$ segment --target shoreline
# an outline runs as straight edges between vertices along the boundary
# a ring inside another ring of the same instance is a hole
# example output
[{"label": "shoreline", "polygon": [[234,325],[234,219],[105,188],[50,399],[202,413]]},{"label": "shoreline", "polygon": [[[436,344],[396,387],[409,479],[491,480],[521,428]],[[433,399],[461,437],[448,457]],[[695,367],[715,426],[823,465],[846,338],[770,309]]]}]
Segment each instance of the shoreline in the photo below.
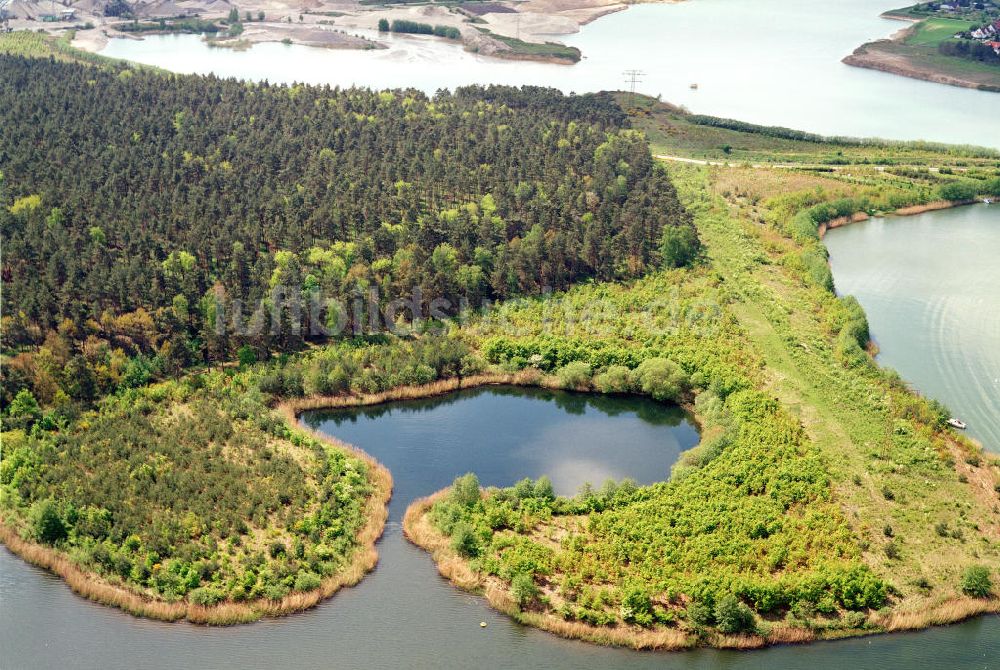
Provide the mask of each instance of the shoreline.
[{"label": "shoreline", "polygon": [[[916,31],[916,27],[925,19],[896,14],[891,11],[880,14],[881,18],[905,22],[910,24],[895,31],[889,37],[871,41],[860,45],[850,54],[843,58],[841,62],[849,66],[870,69],[900,76],[947,85],[993,92],[1000,92],[1000,67],[993,77],[998,83],[977,80],[974,75],[964,75],[940,70],[931,63],[922,62],[919,55],[900,51],[908,48],[905,40]],[[956,63],[962,63],[961,59],[955,58]],[[989,79],[987,72],[981,74]]]},{"label": "shoreline", "polygon": [[[501,59],[566,64],[578,63],[579,58],[533,52],[560,36],[578,33],[582,27],[605,16],[627,10],[632,5],[616,0],[530,0],[525,3],[500,0],[501,9],[480,14],[433,4],[349,6],[320,0],[318,4],[308,9],[275,12],[272,6],[251,2],[240,8],[247,10],[247,20],[241,23],[245,31],[233,38],[218,32],[219,43],[243,40],[250,46],[257,43],[282,43],[324,48],[367,50],[390,48],[374,34],[381,21],[401,20],[451,27],[460,31],[462,37],[457,40],[439,39],[460,45],[466,50],[483,56]],[[90,15],[91,30],[77,30],[72,46],[99,55],[111,39],[142,39],[144,35],[197,34],[205,38],[206,34],[167,30],[150,30],[140,34],[119,31],[120,20]],[[225,21],[224,15],[215,13],[206,7],[192,15],[213,22]],[[150,13],[137,18],[147,22],[173,18]],[[51,35],[74,27],[69,23],[50,27]],[[523,38],[524,45],[508,44],[506,39]],[[651,0],[663,4],[674,4],[683,0]],[[262,12],[260,19],[252,20],[258,9]],[[30,24],[25,24],[18,29],[31,29]]]},{"label": "shoreline", "polygon": [[[311,609],[335,595],[341,588],[357,585],[378,563],[377,544],[384,532],[393,485],[391,473],[376,458],[357,447],[303,425],[298,418],[304,411],[353,408],[434,397],[462,390],[498,385],[509,385],[565,390],[542,372],[529,368],[516,373],[484,373],[468,377],[453,377],[418,386],[403,386],[372,394],[312,397],[286,400],[274,406],[289,428],[347,452],[369,465],[375,490],[366,502],[367,521],[358,534],[358,544],[350,565],[312,591],[289,594],[279,601],[223,602],[206,608],[184,600],[168,602],[113,583],[98,575],[81,569],[59,550],[27,540],[0,520],[0,543],[20,559],[59,576],[74,593],[99,604],[114,607],[134,616],[169,622],[185,620],[193,624],[215,626],[247,624],[266,618],[276,618]],[[877,628],[823,631],[794,627],[782,622],[769,622],[767,633],[727,635],[713,631],[707,637],[673,628],[649,629],[625,625],[610,627],[565,620],[551,612],[521,611],[514,603],[508,588],[495,578],[485,577],[471,570],[467,561],[451,549],[450,541],[426,519],[431,506],[450,492],[448,487],[410,503],[404,514],[402,526],[406,540],[429,553],[439,573],[457,588],[484,598],[490,607],[520,623],[566,638],[602,645],[643,650],[678,651],[699,648],[752,650],[766,647],[908,631],[955,623],[980,615],[1000,614],[1000,598],[949,597],[922,609],[870,613],[866,622]],[[690,413],[690,403],[680,403]]]},{"label": "shoreline", "polygon": [[868,43],[861,45],[851,54],[842,59],[843,63],[850,66],[874,70],[900,76],[941,84],[991,92],[1000,92],[1000,85],[977,82],[957,76],[936,71],[928,67],[919,66],[904,58],[878,50],[880,45],[888,45],[894,43],[887,39]]},{"label": "shoreline", "polygon": [[63,551],[22,538],[15,529],[0,520],[0,541],[9,551],[23,560],[58,576],[76,594],[99,604],[114,607],[134,616],[169,622],[184,620],[194,624],[218,626],[252,623],[261,619],[285,616],[310,609],[335,595],[340,589],[358,584],[377,564],[378,556],[375,546],[383,533],[388,514],[388,503],[393,489],[391,473],[382,464],[365,452],[353,446],[299,425],[294,410],[286,404],[279,404],[275,409],[283,416],[291,429],[318,440],[331,447],[345,451],[366,463],[374,490],[365,503],[365,523],[358,532],[350,563],[337,573],[326,577],[317,589],[289,594],[279,600],[260,599],[242,602],[226,601],[210,606],[197,605],[185,599],[172,602],[150,596],[136,589],[111,582],[102,576],[78,567]]},{"label": "shoreline", "polygon": [[507,587],[497,578],[479,574],[471,569],[468,562],[451,548],[450,539],[434,527],[428,517],[431,507],[449,494],[449,487],[412,502],[404,514],[403,533],[409,542],[430,554],[438,573],[454,587],[482,598],[494,610],[509,617],[519,624],[536,628],[563,638],[579,640],[604,646],[629,648],[635,650],[680,651],[702,648],[752,650],[781,645],[798,644],[924,630],[933,626],[950,625],[979,616],[1000,614],[1000,598],[950,597],[918,610],[904,608],[897,611],[869,613],[866,622],[874,628],[843,629],[823,631],[791,626],[783,622],[767,622],[769,629],[765,634],[722,634],[714,631],[706,637],[674,628],[644,628],[629,625],[597,626],[577,621],[567,621],[551,612],[524,611],[518,608]]},{"label": "shoreline", "polygon": [[196,624],[218,626],[253,623],[264,618],[275,618],[311,609],[335,595],[340,589],[358,584],[378,563],[377,543],[382,536],[388,517],[388,505],[393,489],[392,474],[379,461],[363,450],[300,424],[299,416],[303,411],[368,406],[403,400],[433,397],[464,389],[505,384],[548,387],[544,377],[531,373],[483,374],[465,378],[451,378],[420,386],[402,386],[377,394],[338,396],[318,396],[284,401],[273,407],[291,429],[360,459],[368,465],[374,490],[366,502],[365,523],[358,533],[356,547],[350,563],[341,571],[324,579],[320,587],[311,591],[291,593],[278,601],[263,599],[241,602],[226,601],[210,606],[195,605],[184,599],[172,602],[153,597],[137,589],[114,583],[102,576],[79,567],[62,551],[24,538],[0,517],[0,542],[13,554],[26,562],[56,575],[76,594],[94,602],[119,609],[133,616],[169,622],[184,620]]},{"label": "shoreline", "polygon": [[864,212],[857,212],[851,216],[838,217],[820,225],[818,231],[821,240],[829,230],[843,227],[875,218],[887,218],[891,216],[906,217],[924,213],[971,205],[982,204],[977,198],[970,200],[951,201],[943,200],[933,201],[920,205],[912,205],[881,214],[870,215]]}]

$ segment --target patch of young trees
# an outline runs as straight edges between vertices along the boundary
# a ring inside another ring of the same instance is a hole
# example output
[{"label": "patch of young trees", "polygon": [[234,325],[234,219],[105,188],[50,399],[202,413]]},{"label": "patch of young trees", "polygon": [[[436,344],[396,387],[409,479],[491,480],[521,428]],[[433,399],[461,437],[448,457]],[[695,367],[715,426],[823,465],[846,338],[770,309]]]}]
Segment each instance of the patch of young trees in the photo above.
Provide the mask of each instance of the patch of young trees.
[{"label": "patch of young trees", "polygon": [[[424,34],[437,36],[455,40],[461,39],[461,33],[456,27],[441,25],[433,25],[409,20],[399,19],[394,19],[389,26],[389,31],[397,33]],[[382,25],[383,18],[380,22],[380,30],[382,30]]]},{"label": "patch of young trees", "polygon": [[[171,600],[188,595],[199,604],[262,598],[279,599],[289,592],[315,589],[323,577],[337,573],[355,548],[357,531],[364,522],[364,502],[372,490],[363,461],[289,431],[262,403],[262,396],[246,386],[250,372],[235,381],[219,373],[132,391],[104,400],[97,410],[65,430],[56,430],[37,421],[4,433],[4,450],[0,466],[1,503],[25,537],[69,553],[86,569]],[[25,416],[35,413],[21,392],[18,402]],[[267,539],[266,551],[259,547]]]}]

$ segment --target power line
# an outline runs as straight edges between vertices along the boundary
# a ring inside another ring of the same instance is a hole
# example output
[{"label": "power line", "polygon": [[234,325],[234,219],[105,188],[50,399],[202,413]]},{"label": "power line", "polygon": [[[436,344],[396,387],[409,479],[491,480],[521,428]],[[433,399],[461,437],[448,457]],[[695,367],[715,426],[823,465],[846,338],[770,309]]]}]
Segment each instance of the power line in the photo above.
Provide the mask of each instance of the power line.
[{"label": "power line", "polygon": [[642,81],[643,77],[645,76],[645,72],[637,69],[630,69],[625,71],[624,70],[625,81],[629,88],[630,98],[630,104],[634,105],[636,84]]}]

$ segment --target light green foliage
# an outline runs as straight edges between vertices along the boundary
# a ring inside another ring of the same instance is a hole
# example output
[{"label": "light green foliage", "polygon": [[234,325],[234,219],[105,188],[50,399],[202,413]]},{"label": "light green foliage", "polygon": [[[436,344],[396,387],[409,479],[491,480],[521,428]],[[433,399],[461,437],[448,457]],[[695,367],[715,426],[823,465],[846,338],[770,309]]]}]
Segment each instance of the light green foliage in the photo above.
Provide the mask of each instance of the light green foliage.
[{"label": "light green foliage", "polygon": [[408,340],[388,336],[382,344],[345,341],[319,349],[281,366],[273,366],[263,371],[256,382],[263,392],[277,396],[332,395],[348,393],[375,393],[399,386],[428,384],[438,379],[474,373],[481,365],[462,340],[448,336],[428,335]]},{"label": "light green foliage", "polygon": [[656,357],[644,360],[634,371],[634,376],[641,391],[659,401],[676,401],[684,389],[687,382],[684,372],[677,364],[665,358]]},{"label": "light green foliage", "polygon": [[718,602],[715,607],[714,614],[716,625],[720,632],[727,634],[745,633],[752,632],[755,628],[755,621],[753,611],[732,594],[725,594]]},{"label": "light green foliage", "polygon": [[611,365],[603,372],[593,377],[593,384],[595,389],[603,393],[627,393],[634,390],[634,385],[631,372],[628,368],[622,365]]},{"label": "light green foliage", "polygon": [[[218,374],[165,383],[108,397],[65,432],[37,432],[19,441],[6,432],[0,470],[4,511],[22,522],[25,534],[73,553],[85,568],[170,599],[191,593],[192,602],[207,605],[226,599],[241,600],[315,588],[322,577],[336,573],[356,548],[356,535],[364,520],[364,503],[371,491],[365,462],[289,430],[263,403],[247,372],[234,378]],[[290,550],[259,552],[253,546],[266,536]]]},{"label": "light green foliage", "polygon": [[38,194],[33,194],[16,199],[9,208],[10,212],[15,215],[29,213],[37,209],[41,206],[41,198]]},{"label": "light green foliage", "polygon": [[450,497],[451,501],[462,507],[469,508],[473,507],[480,499],[480,486],[478,478],[472,472],[455,479],[453,484]]},{"label": "light green foliage", "polygon": [[511,582],[511,596],[519,607],[523,608],[534,600],[540,592],[532,576],[526,573],[521,573],[514,576]]},{"label": "light green foliage", "polygon": [[563,388],[572,389],[584,389],[589,387],[591,378],[591,369],[589,364],[584,361],[573,361],[560,368],[556,373],[560,383]]},{"label": "light green foliage", "polygon": [[667,267],[674,268],[682,267],[690,264],[696,257],[699,247],[696,233],[690,229],[677,229],[664,229],[660,245],[660,251],[663,264]]},{"label": "light green foliage", "polygon": [[992,585],[989,568],[982,565],[975,565],[966,569],[963,573],[960,586],[963,593],[970,596],[982,598],[989,597],[992,592]]}]

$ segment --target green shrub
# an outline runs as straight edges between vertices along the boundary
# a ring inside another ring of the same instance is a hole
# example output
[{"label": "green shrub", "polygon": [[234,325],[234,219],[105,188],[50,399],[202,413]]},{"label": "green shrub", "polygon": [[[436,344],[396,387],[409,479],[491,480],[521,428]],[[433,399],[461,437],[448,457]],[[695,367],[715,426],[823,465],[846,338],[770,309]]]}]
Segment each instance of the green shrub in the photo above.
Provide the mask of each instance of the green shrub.
[{"label": "green shrub", "polygon": [[202,606],[211,606],[216,604],[224,598],[223,592],[213,587],[207,586],[205,587],[197,588],[189,592],[188,597],[191,603]]},{"label": "green shrub", "polygon": [[626,393],[632,391],[633,387],[631,371],[626,366],[616,365],[611,365],[604,372],[597,375],[593,378],[593,382],[594,388],[603,393]]},{"label": "green shrub", "polygon": [[675,363],[668,359],[656,357],[645,360],[637,367],[634,374],[642,391],[660,401],[672,401],[677,399],[685,389],[686,377],[682,369]]},{"label": "green shrub", "polygon": [[300,570],[296,575],[294,586],[294,591],[304,592],[311,591],[319,588],[322,583],[321,577],[315,573],[310,571]]},{"label": "green shrub", "polygon": [[963,573],[960,586],[963,593],[971,597],[984,598],[989,597],[992,592],[992,584],[990,575],[990,571],[986,566],[978,565],[967,567]]},{"label": "green shrub", "polygon": [[450,497],[453,503],[466,508],[472,507],[481,499],[480,484],[478,478],[474,473],[468,473],[455,479],[452,486]]},{"label": "green shrub", "polygon": [[979,187],[975,182],[963,180],[946,183],[938,187],[937,194],[939,198],[943,200],[954,201],[970,200],[976,197]]},{"label": "green shrub", "polygon": [[647,626],[652,623],[652,602],[647,592],[643,589],[636,587],[629,587],[623,594],[620,611],[620,615],[623,620],[627,622]]},{"label": "green shrub", "polygon": [[727,594],[720,599],[714,610],[714,617],[719,631],[726,634],[747,633],[753,632],[756,627],[754,615],[750,608],[739,600],[735,595]]},{"label": "green shrub", "polygon": [[479,539],[473,528],[466,523],[460,521],[453,529],[452,533],[451,548],[463,556],[469,558],[477,556],[480,550],[480,544]]},{"label": "green shrub", "polygon": [[677,268],[686,266],[693,262],[699,252],[699,241],[694,230],[688,227],[674,226],[664,227],[660,243],[660,252],[663,265],[669,268]]},{"label": "green shrub", "polygon": [[713,620],[713,610],[708,604],[702,601],[692,601],[686,609],[686,617],[689,622],[695,626],[703,627],[711,624]]},{"label": "green shrub", "polygon": [[984,193],[991,196],[1000,197],[1000,177],[996,177],[988,182],[983,188]]},{"label": "green shrub", "polygon": [[41,418],[41,410],[33,394],[28,389],[20,389],[8,407],[8,414],[11,418],[18,419],[20,425],[25,426]]},{"label": "green shrub", "polygon": [[590,386],[591,374],[591,368],[589,364],[583,361],[574,361],[564,366],[557,371],[556,375],[559,380],[560,385],[564,388],[573,389],[584,389]]},{"label": "green shrub", "polygon": [[511,596],[517,604],[519,608],[523,608],[532,602],[537,597],[539,590],[535,583],[531,574],[525,573],[521,573],[514,576],[511,582]]},{"label": "green shrub", "polygon": [[37,502],[31,509],[31,529],[36,540],[52,545],[66,538],[68,534],[68,530],[60,514],[57,504],[51,498]]},{"label": "green shrub", "polygon": [[806,271],[807,277],[814,285],[819,286],[829,291],[833,291],[834,287],[834,282],[825,247],[814,247],[814,248],[803,251],[800,256]]}]

